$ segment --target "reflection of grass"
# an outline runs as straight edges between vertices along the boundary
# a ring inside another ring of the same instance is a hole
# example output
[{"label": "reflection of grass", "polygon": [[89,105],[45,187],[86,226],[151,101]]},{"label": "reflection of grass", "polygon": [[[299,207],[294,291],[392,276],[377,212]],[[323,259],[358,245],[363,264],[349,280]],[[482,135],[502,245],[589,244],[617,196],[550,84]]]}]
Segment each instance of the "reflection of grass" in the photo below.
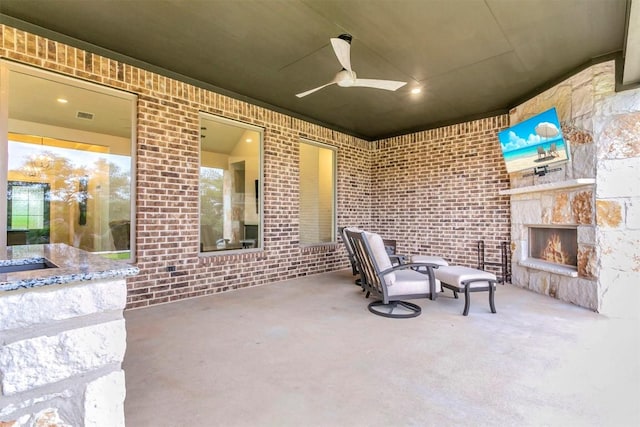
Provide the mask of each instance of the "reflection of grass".
[{"label": "reflection of grass", "polygon": [[129,259],[130,255],[130,251],[124,251],[120,252],[115,252],[100,254],[104,257],[109,259],[118,260],[125,260]]}]

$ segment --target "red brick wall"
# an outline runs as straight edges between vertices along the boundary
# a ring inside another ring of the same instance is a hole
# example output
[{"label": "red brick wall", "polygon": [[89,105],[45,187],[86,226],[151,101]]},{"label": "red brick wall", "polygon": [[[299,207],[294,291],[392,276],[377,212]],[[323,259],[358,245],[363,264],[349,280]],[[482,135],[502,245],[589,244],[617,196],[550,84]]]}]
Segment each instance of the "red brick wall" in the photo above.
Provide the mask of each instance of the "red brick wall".
[{"label": "red brick wall", "polygon": [[509,196],[498,196],[498,191],[509,189],[509,177],[505,168],[496,132],[507,127],[509,122],[507,114],[379,141],[374,144],[372,164],[372,188],[376,189],[373,199],[372,219],[374,228],[385,237],[397,240],[399,252],[442,256],[452,264],[472,266],[477,265],[476,241],[484,239],[486,247],[486,261],[500,262],[499,242],[510,241],[510,221]]},{"label": "red brick wall", "polygon": [[[136,163],[137,197],[136,263],[141,274],[129,280],[128,308],[141,307],[348,267],[347,258],[341,243],[305,248],[298,245],[298,142],[303,138],[337,147],[337,226],[356,225],[398,239],[403,252],[440,254],[456,263],[473,264],[471,241],[486,238],[488,249],[509,236],[508,198],[496,196],[499,190],[508,188],[508,180],[499,152],[496,131],[507,124],[507,117],[503,116],[372,143],[165,77],[5,26],[1,26],[0,57],[6,58],[138,94]],[[264,204],[263,208],[264,246],[261,252],[231,255],[200,257],[198,249],[198,196],[199,114],[200,110],[264,128]],[[178,268],[172,273],[165,271],[169,264]]]}]

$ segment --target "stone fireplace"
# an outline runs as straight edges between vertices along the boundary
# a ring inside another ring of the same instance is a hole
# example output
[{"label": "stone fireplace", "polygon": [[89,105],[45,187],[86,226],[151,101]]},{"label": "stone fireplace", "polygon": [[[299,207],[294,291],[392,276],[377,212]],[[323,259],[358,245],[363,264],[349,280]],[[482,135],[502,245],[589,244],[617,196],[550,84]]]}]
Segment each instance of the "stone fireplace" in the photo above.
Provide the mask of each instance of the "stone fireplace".
[{"label": "stone fireplace", "polygon": [[583,178],[516,188],[502,192],[511,196],[512,244],[513,255],[512,262],[512,283],[571,303],[595,310],[598,306],[596,234],[594,192],[594,179]]}]

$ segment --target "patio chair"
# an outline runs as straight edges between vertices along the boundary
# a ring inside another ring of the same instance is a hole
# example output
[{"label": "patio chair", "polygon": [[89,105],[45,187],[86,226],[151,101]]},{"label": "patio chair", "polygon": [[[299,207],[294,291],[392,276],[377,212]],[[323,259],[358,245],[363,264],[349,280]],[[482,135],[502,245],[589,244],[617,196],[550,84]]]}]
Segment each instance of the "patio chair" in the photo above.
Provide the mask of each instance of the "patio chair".
[{"label": "patio chair", "polygon": [[[355,276],[360,274],[357,265],[357,261],[351,244],[345,233],[347,230],[352,231],[362,231],[357,228],[351,227],[342,227],[339,229],[343,242],[345,245],[352,270],[352,274]],[[396,253],[397,247],[397,243],[395,240],[387,239],[383,239],[385,249],[394,265],[397,264],[403,263],[406,258],[405,256]],[[361,286],[361,279],[359,278],[355,279],[355,285]]]},{"label": "patio chair", "polygon": [[546,154],[547,155],[543,147],[539,146],[537,148],[538,159],[542,159],[546,158]]},{"label": "patio chair", "polygon": [[[377,315],[394,318],[405,318],[418,316],[421,312],[421,308],[417,305],[403,300],[408,299],[427,298],[436,299],[437,293],[441,291],[440,283],[435,280],[434,270],[440,265],[429,263],[405,263],[394,265],[385,249],[384,241],[378,234],[361,231],[354,231],[347,229],[343,231],[353,250],[356,267],[360,273],[361,285],[367,292],[367,296],[372,295],[377,299],[368,305],[369,311]],[[419,267],[421,271],[417,271]]]},{"label": "patio chair", "polygon": [[548,153],[550,155],[554,157],[559,156],[559,152],[558,154],[556,143],[551,143]]}]

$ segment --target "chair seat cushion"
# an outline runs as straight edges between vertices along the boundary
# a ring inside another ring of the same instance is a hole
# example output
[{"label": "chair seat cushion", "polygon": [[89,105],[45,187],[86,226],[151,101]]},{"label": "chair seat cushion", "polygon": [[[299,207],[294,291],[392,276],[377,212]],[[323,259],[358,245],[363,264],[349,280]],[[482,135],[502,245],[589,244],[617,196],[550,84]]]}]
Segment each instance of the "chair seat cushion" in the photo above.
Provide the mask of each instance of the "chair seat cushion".
[{"label": "chair seat cushion", "polygon": [[[387,292],[390,297],[399,295],[430,294],[429,283],[429,279],[427,275],[418,272],[410,269],[401,269],[395,271],[395,282],[387,287]],[[436,292],[440,292],[441,289],[438,282],[436,282]]]},{"label": "chair seat cushion", "polygon": [[420,255],[411,255],[411,262],[414,263],[427,263],[436,264],[442,266],[448,266],[449,264],[444,258],[436,256]]},{"label": "chair seat cushion", "polygon": [[[479,279],[497,280],[495,274],[480,270],[462,266],[442,266],[435,270],[435,275],[437,279],[446,284],[456,286],[461,289],[465,289],[462,283],[463,281]],[[477,281],[470,284],[470,288],[483,287],[489,287],[489,281]]]}]

